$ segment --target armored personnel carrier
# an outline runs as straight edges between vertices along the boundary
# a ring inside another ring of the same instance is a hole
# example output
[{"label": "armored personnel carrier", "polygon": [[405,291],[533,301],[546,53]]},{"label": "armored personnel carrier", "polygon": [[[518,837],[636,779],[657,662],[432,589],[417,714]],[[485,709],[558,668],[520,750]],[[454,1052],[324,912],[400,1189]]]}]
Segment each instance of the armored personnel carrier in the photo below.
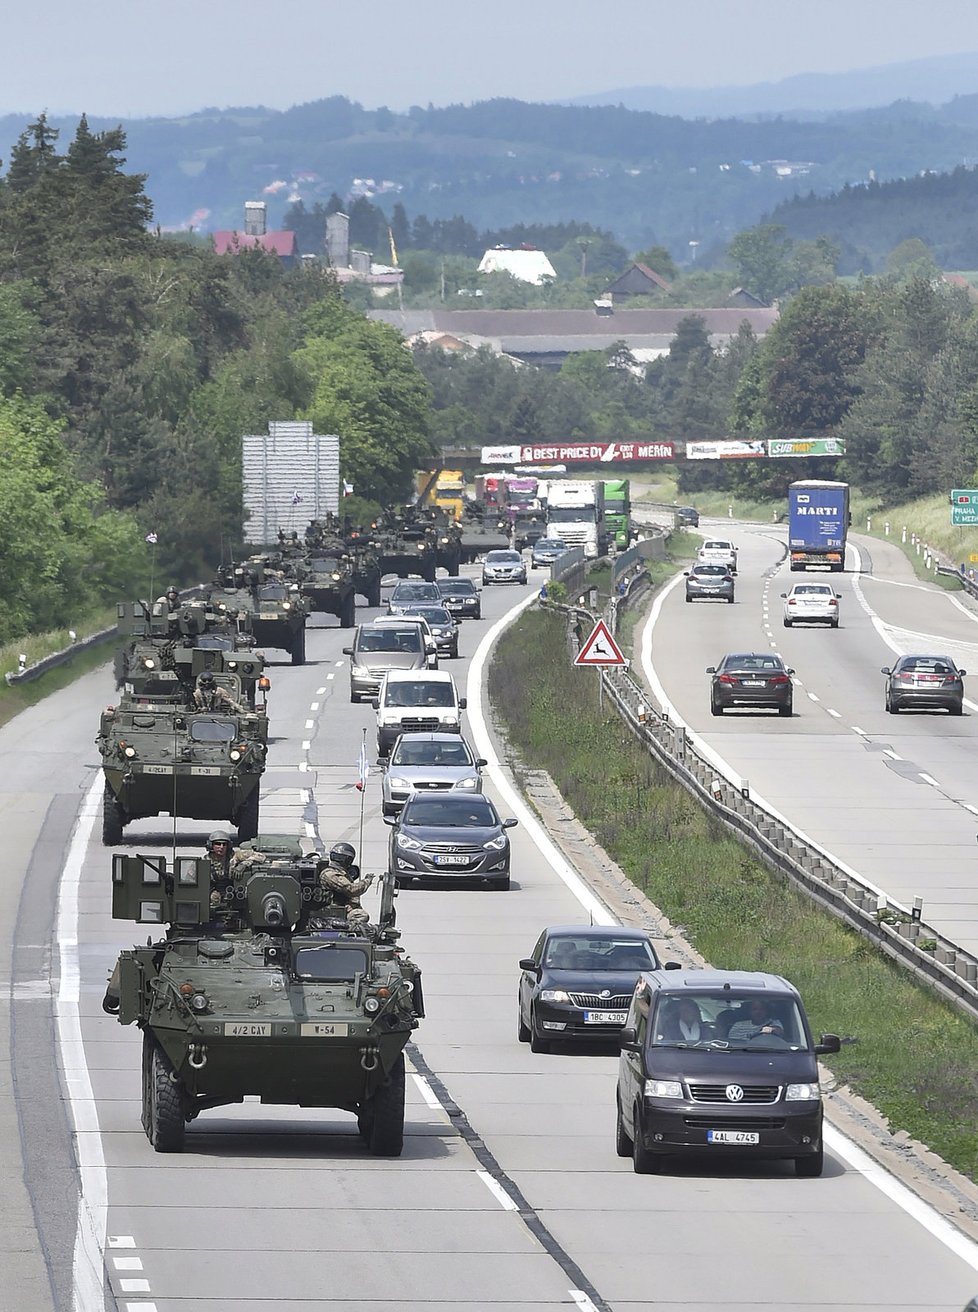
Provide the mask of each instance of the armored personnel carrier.
[{"label": "armored personnel carrier", "polygon": [[462,562],[471,564],[490,550],[510,548],[510,535],[508,522],[498,509],[485,507],[476,502],[471,508],[467,508],[466,515],[461,524],[461,544]]},{"label": "armored personnel carrier", "polygon": [[418,576],[429,582],[434,582],[437,568],[437,543],[434,525],[418,517],[413,507],[407,506],[399,512],[388,511],[374,529],[372,539],[380,557],[380,566],[383,574],[393,573],[402,578]]},{"label": "armored personnel carrier", "polygon": [[313,549],[306,557],[300,588],[312,611],[335,615],[339,620],[339,628],[352,628],[356,621],[355,603],[356,587],[353,563],[343,543],[339,543],[335,552],[327,549]]},{"label": "armored personnel carrier", "polygon": [[301,594],[297,573],[293,574],[291,562],[277,555],[256,556],[227,568],[220,573],[210,594],[211,603],[234,611],[238,617],[245,618],[254,640],[260,647],[269,646],[288,651],[293,665],[304,665],[306,648],[306,624],[310,610],[309,600]]},{"label": "armored personnel carrier", "polygon": [[458,575],[462,559],[462,533],[453,516],[442,508],[429,506],[421,509],[420,514],[433,527],[436,547],[436,566],[444,568],[449,576],[454,577]]},{"label": "armored personnel carrier", "polygon": [[356,1115],[360,1136],[371,1153],[398,1157],[403,1147],[405,1080],[403,1049],[424,1013],[420,972],[397,945],[392,883],[385,875],[378,924],[351,924],[319,883],[320,858],[303,854],[296,839],[262,838],[255,844],[263,861],[229,868],[230,883],[217,891],[223,910],[212,906],[212,866],[205,858],[114,855],[112,872],[113,918],[170,927],[163,938],[121,953],[103,1005],[123,1024],[136,1023],[143,1032],[142,1125],[157,1152],[181,1151],[187,1124],[204,1111],[256,1097],[266,1104],[343,1109]]}]

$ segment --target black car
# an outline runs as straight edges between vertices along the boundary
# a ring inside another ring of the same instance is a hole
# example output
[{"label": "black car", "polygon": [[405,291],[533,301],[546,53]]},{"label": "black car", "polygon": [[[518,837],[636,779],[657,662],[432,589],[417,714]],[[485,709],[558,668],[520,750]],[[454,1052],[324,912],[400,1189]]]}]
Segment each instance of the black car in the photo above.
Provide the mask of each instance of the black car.
[{"label": "black car", "polygon": [[698,564],[685,573],[686,585],[686,602],[689,603],[697,599],[722,600],[732,604],[734,602],[735,582],[734,577],[726,566],[719,564]]},{"label": "black car", "polygon": [[635,987],[621,1041],[617,1094],[616,1151],[620,1157],[631,1157],[636,1173],[658,1172],[664,1155],[681,1154],[721,1160],[729,1155],[793,1159],[797,1176],[818,1177],[823,1170],[822,1115],[817,1056],[840,1051],[840,1038],[826,1033],[815,1044],[798,991],[784,978],[759,972],[686,970],[644,974]]},{"label": "black car", "polygon": [[688,526],[695,527],[699,527],[699,513],[696,508],[689,506],[680,506],[675,509],[676,522],[678,527],[683,527]]},{"label": "black car", "polygon": [[449,577],[436,580],[436,584],[442,603],[456,619],[467,618],[481,618],[481,596],[480,591],[472,579],[461,577]]},{"label": "black car", "polygon": [[459,630],[457,622],[445,605],[428,602],[414,602],[402,605],[401,612],[405,618],[415,615],[425,619],[435,641],[438,654],[456,658],[459,654]]},{"label": "black car", "polygon": [[446,795],[409,796],[399,816],[384,816],[384,822],[395,827],[390,840],[389,868],[398,886],[411,879],[475,879],[488,881],[494,888],[507,889],[510,884],[510,843],[506,831],[518,823],[515,818],[501,819],[491,801],[483,795]]},{"label": "black car", "polygon": [[791,716],[793,712],[793,669],[787,668],[781,658],[772,653],[727,654],[716,667],[708,667],[706,672],[711,674],[711,713],[716,716],[731,708],[742,707],[776,708],[781,716]]},{"label": "black car", "polygon": [[885,697],[885,712],[895,714],[904,709],[946,709],[951,715],[963,715],[964,688],[963,678],[968,671],[958,668],[947,655],[906,655],[899,658],[892,667],[883,667],[881,671],[887,678]]},{"label": "black car", "polygon": [[547,1052],[552,1041],[615,1039],[623,1026],[637,980],[643,971],[656,971],[660,965],[649,934],[644,930],[612,926],[559,925],[543,930],[530,957],[520,960],[518,1037],[521,1042],[529,1042],[533,1052]]}]

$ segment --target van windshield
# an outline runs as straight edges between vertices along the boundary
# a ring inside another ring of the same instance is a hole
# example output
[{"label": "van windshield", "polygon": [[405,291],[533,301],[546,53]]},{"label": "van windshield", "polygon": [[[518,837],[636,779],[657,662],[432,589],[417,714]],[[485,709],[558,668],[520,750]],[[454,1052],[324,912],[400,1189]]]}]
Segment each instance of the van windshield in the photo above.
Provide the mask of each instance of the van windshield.
[{"label": "van windshield", "polygon": [[721,995],[685,991],[680,994],[664,993],[659,995],[650,1031],[652,1047],[701,1047],[724,1050],[775,1051],[808,1049],[808,1040],[797,1004],[789,995],[772,996],[754,991],[741,993],[725,990]]},{"label": "van windshield", "polygon": [[452,685],[444,681],[434,682],[419,681],[417,682],[400,682],[390,683],[387,688],[384,701],[386,707],[452,707],[456,704]]}]

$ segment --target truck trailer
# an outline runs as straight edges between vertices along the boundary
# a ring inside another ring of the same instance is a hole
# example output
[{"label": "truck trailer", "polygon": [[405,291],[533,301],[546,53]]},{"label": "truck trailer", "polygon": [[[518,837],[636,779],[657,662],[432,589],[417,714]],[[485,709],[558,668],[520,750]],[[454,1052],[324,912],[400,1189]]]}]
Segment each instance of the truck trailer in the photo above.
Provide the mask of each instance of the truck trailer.
[{"label": "truck trailer", "polygon": [[850,522],[849,501],[849,485],[842,482],[815,480],[802,480],[790,484],[788,490],[788,546],[791,571],[805,570],[810,566],[824,568],[834,572],[844,570],[847,530]]},{"label": "truck trailer", "polygon": [[630,546],[632,536],[630,492],[630,481],[626,479],[603,480],[604,495],[605,521],[610,541],[613,541],[617,550],[624,551]]},{"label": "truck trailer", "polygon": [[559,538],[570,547],[583,546],[586,557],[592,559],[606,553],[608,542],[604,513],[604,484],[599,481],[575,480],[550,482],[547,509],[547,536]]}]

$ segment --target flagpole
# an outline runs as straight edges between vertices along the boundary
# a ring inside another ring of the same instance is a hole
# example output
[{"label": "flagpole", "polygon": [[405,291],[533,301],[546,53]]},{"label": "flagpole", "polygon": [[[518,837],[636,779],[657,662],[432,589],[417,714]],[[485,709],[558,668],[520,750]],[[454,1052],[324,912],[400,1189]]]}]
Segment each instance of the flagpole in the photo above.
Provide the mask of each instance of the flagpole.
[{"label": "flagpole", "polygon": [[367,772],[364,768],[366,764],[366,740],[367,730],[365,726],[362,731],[362,740],[360,758],[360,808],[358,850],[361,863],[362,861],[364,813]]}]

